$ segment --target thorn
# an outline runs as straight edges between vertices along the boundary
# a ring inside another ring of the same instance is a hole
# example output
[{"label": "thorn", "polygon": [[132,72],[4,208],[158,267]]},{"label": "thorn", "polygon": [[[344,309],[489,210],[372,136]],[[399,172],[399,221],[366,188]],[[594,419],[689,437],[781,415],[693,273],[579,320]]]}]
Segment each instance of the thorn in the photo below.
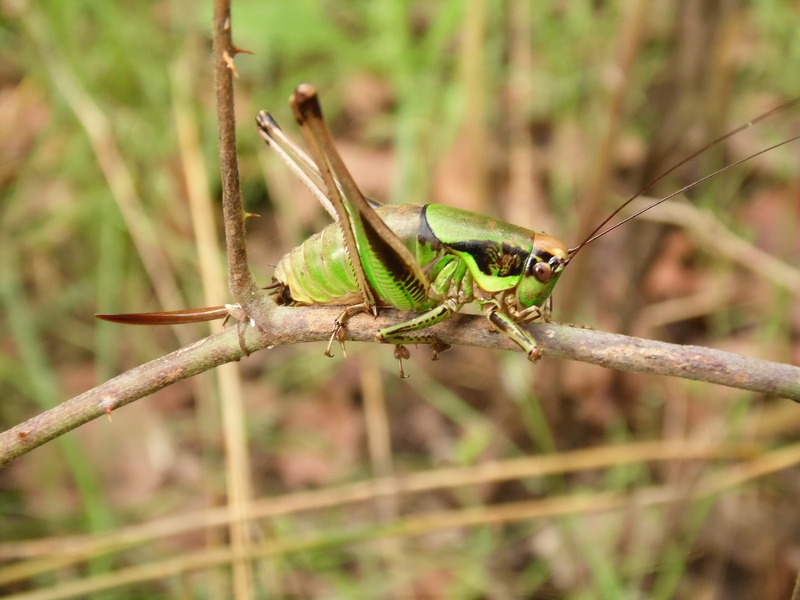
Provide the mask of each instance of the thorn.
[{"label": "thorn", "polygon": [[254,53],[253,52],[239,47],[233,44],[231,44],[231,49],[234,56],[237,54],[241,53],[245,54],[254,55]]},{"label": "thorn", "polygon": [[111,422],[111,413],[114,406],[114,400],[115,400],[113,396],[104,396],[100,403],[101,408],[102,407],[108,418],[109,422]]},{"label": "thorn", "polygon": [[259,218],[262,216],[261,215],[256,213],[244,212],[244,217],[245,219],[250,218]]},{"label": "thorn", "polygon": [[231,25],[231,21],[230,17],[227,17],[223,25],[223,29],[226,31],[230,30]]},{"label": "thorn", "polygon": [[223,59],[226,64],[227,68],[232,71],[234,77],[238,78],[239,76],[232,57],[227,50],[223,52]]}]

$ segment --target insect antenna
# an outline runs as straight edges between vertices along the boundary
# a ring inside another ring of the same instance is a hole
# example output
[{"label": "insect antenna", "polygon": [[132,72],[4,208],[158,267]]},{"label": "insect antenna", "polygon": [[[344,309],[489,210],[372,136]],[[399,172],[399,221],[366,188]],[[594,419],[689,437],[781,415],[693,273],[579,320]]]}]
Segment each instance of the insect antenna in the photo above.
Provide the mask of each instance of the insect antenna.
[{"label": "insect antenna", "polygon": [[584,241],[577,246],[568,250],[569,256],[566,262],[568,264],[583,247],[660,204],[724,172],[767,152],[800,139],[800,134],[752,154],[744,158],[719,169],[670,194],[606,229],[601,231],[607,224],[625,208],[635,200],[640,197],[657,183],[682,166],[729,138],[776,114],[780,113],[794,105],[800,102],[800,96],[764,113],[742,125],[713,140],[680,161],[648,183],[641,189],[618,207],[591,232]]}]

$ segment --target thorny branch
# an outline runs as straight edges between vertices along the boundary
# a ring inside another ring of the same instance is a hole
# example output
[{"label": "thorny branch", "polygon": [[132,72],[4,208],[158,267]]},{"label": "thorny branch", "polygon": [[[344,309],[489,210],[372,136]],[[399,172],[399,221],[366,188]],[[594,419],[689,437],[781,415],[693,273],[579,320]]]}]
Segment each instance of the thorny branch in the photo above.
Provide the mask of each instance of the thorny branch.
[{"label": "thorny branch", "polygon": [[229,273],[229,285],[232,296],[247,310],[252,300],[257,294],[258,288],[248,266],[245,239],[245,214],[242,201],[237,157],[234,106],[233,78],[236,73],[233,58],[241,50],[232,43],[230,13],[230,0],[214,0],[214,34],[215,82],[217,94],[223,214]]},{"label": "thorny branch", "polygon": [[[340,307],[279,308],[258,289],[247,264],[244,221],[237,163],[233,95],[234,57],[240,50],[231,42],[229,0],[215,0],[215,67],[219,108],[220,146],[224,215],[231,294],[258,323],[259,327],[239,326],[211,336],[125,373],[5,432],[0,434],[0,466],[81,425],[171,384],[223,364],[241,359],[245,354],[273,346],[327,340]],[[747,358],[702,347],[681,346],[553,324],[533,324],[530,329],[545,356],[578,360],[620,370],[674,376],[720,384],[800,401],[800,367]],[[492,329],[482,317],[457,315],[432,329],[444,343],[497,349],[520,350],[512,342]],[[405,321],[409,315],[385,309],[377,319],[359,314],[348,322],[347,337],[354,341],[374,341],[376,330]]]},{"label": "thorny branch", "polygon": [[[341,307],[273,307],[264,332],[254,327],[233,327],[127,372],[7,431],[0,435],[0,466],[74,428],[178,381],[228,362],[240,360],[244,354],[238,339],[240,333],[248,353],[274,346],[328,340],[331,326]],[[625,371],[674,376],[724,385],[789,399],[800,402],[800,367],[745,357],[702,347],[677,345],[562,325],[541,323],[531,325],[530,329],[545,356],[571,359]],[[491,327],[482,316],[456,315],[431,329],[444,343],[519,351],[518,347]],[[373,341],[377,330],[403,321],[409,314],[385,309],[377,319],[367,315],[357,315],[347,322],[347,337],[354,341]]]}]

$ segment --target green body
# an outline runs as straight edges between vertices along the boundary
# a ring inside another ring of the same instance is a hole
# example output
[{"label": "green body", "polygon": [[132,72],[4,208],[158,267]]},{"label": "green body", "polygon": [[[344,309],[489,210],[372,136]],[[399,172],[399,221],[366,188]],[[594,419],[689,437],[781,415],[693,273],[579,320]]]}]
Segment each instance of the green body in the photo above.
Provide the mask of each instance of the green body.
[{"label": "green body", "polygon": [[[397,343],[435,343],[435,338],[411,334],[444,319],[468,303],[477,300],[493,323],[536,359],[539,355],[534,341],[517,323],[530,321],[543,314],[542,308],[557,280],[568,250],[552,237],[488,217],[441,205],[378,206],[374,212],[404,246],[421,272],[423,277],[414,279],[403,261],[364,231],[355,231],[359,257],[371,256],[372,260],[363,262],[366,277],[378,305],[420,312],[419,318],[378,332],[380,340]],[[275,296],[282,303],[307,305],[326,304],[351,306],[361,302],[362,296],[339,222],[330,225],[282,258],[275,271]],[[547,263],[552,274],[540,282],[532,272],[537,263]]]},{"label": "green body", "polygon": [[[376,311],[382,305],[421,313],[413,319],[378,331],[376,339],[392,343],[428,343],[435,352],[448,348],[434,335],[417,332],[449,317],[474,300],[492,324],[521,347],[532,361],[537,361],[541,353],[531,335],[518,325],[546,315],[544,304],[570,257],[566,246],[555,239],[494,219],[442,205],[375,207],[362,194],[341,159],[325,123],[314,86],[301,83],[289,100],[309,148],[310,158],[288,141],[267,113],[260,113],[256,120],[263,138],[290,163],[337,221],[287,255],[277,266],[273,288],[277,301],[302,304],[340,304],[347,307],[334,325],[332,338],[343,342],[343,320],[358,310]],[[407,351],[399,347],[395,353],[401,365]]]}]

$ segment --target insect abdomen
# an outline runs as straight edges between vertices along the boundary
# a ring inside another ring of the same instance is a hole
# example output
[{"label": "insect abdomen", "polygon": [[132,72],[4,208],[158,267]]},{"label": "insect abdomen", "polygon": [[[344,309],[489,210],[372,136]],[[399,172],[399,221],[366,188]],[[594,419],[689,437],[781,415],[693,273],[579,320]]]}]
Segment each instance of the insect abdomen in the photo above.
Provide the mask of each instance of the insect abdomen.
[{"label": "insect abdomen", "polygon": [[275,269],[274,278],[289,290],[281,290],[281,297],[294,303],[308,305],[334,303],[354,293],[358,293],[358,286],[346,252],[342,232],[338,224],[334,223],[309,238],[282,258]]},{"label": "insect abdomen", "polygon": [[[284,256],[275,268],[274,279],[284,287],[276,292],[277,301],[307,305],[322,304],[346,304],[359,301],[360,297],[356,279],[345,246],[340,224],[333,223]],[[414,255],[417,251],[417,241],[422,207],[413,205],[381,206],[375,210]]]}]

